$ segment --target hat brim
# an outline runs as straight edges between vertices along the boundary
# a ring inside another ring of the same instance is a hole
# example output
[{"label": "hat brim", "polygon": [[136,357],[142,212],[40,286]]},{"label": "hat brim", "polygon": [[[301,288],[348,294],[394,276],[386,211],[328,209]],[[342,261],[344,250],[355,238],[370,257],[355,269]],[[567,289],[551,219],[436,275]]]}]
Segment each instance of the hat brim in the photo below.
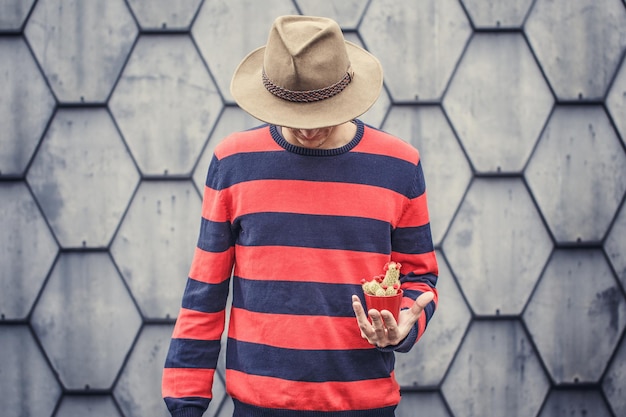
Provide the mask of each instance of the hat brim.
[{"label": "hat brim", "polygon": [[237,103],[242,109],[261,121],[280,126],[303,129],[312,129],[338,125],[351,120],[365,113],[376,101],[379,97],[383,82],[383,74],[382,67],[378,59],[362,48],[348,41],[345,41],[347,51],[354,74],[352,81],[337,95],[320,101],[305,103],[292,102],[276,97],[265,88],[262,81],[262,72],[264,59],[265,45],[251,52],[244,58],[235,71],[231,83],[230,90],[233,97]]}]

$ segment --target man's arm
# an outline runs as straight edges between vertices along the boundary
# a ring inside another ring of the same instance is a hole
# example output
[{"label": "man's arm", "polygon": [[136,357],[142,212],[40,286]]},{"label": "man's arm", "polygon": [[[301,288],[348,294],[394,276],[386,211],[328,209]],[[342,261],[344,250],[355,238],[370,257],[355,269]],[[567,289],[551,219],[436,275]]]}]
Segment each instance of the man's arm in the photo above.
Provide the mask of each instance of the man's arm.
[{"label": "man's arm", "polygon": [[173,417],[200,417],[208,407],[212,397],[212,386],[220,349],[220,343],[225,324],[225,311],[229,288],[229,283],[234,260],[234,241],[231,225],[225,205],[221,201],[219,186],[219,161],[214,158],[209,169],[203,200],[200,232],[182,301],[182,305],[175,325],[163,373],[162,386],[162,395]]}]

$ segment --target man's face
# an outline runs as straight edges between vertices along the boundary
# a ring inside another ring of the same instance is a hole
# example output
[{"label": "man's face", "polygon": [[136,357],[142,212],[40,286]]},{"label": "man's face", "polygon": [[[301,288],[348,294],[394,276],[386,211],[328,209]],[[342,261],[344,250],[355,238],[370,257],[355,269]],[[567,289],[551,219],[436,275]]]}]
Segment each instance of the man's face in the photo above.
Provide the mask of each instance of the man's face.
[{"label": "man's face", "polygon": [[309,129],[302,129],[286,128],[288,135],[292,138],[286,137],[288,139],[296,140],[296,144],[306,148],[323,148],[325,143],[331,135],[334,127],[323,127],[325,128]]}]

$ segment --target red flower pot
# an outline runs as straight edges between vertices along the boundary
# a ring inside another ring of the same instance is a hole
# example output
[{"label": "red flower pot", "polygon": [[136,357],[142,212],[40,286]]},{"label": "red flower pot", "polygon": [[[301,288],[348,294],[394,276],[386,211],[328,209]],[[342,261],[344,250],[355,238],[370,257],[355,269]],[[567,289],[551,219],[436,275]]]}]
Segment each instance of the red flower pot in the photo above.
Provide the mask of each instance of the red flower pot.
[{"label": "red flower pot", "polygon": [[371,309],[375,309],[379,311],[386,310],[391,312],[396,321],[398,321],[402,298],[403,296],[403,291],[399,289],[397,295],[387,296],[375,296],[367,294],[364,294],[367,308],[368,312]]}]

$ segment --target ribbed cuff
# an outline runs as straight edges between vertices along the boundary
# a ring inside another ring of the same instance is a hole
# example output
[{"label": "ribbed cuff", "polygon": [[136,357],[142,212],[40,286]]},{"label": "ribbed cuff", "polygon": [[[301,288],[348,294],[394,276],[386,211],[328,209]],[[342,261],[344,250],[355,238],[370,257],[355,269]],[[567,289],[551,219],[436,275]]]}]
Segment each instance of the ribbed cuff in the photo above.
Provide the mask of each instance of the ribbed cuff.
[{"label": "ribbed cuff", "polygon": [[205,410],[202,409],[197,407],[185,407],[187,408],[183,408],[172,411],[171,414],[172,417],[202,417],[204,413]]}]

